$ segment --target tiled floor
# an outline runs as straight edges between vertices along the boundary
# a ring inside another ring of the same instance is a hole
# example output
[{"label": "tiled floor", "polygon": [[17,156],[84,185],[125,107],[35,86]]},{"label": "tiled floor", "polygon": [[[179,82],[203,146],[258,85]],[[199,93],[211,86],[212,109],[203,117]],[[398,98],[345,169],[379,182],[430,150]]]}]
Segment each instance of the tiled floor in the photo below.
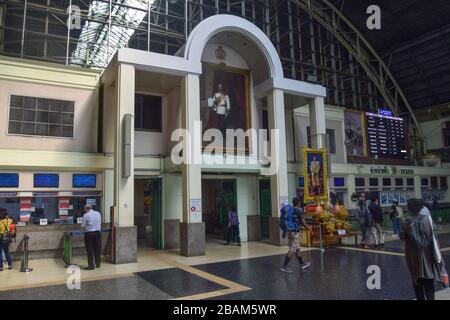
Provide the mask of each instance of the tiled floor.
[{"label": "tiled floor", "polygon": [[[30,266],[35,270],[28,274],[18,272],[17,267],[13,270],[0,272],[0,299],[209,299],[389,299],[413,299],[414,296],[403,254],[402,244],[398,240],[387,242],[383,250],[367,250],[352,246],[333,247],[322,252],[314,248],[303,248],[303,256],[312,262],[311,269],[300,271],[296,260],[291,261],[292,274],[286,274],[278,270],[284,259],[286,247],[276,247],[260,242],[245,243],[242,247],[232,246],[224,246],[221,242],[213,241],[208,242],[205,257],[181,257],[176,250],[172,251],[139,250],[138,263],[120,265],[102,264],[102,268],[94,271],[81,271],[81,290],[69,290],[66,285],[68,274],[63,262],[58,259],[30,260]],[[381,290],[367,290],[366,281],[369,276],[366,271],[369,265],[379,265],[381,272]],[[447,265],[450,265],[450,234],[446,228],[441,230],[439,236]],[[441,299],[450,299],[450,291],[439,291],[436,297]],[[84,265],[86,260],[82,257],[77,257],[74,262]]]}]

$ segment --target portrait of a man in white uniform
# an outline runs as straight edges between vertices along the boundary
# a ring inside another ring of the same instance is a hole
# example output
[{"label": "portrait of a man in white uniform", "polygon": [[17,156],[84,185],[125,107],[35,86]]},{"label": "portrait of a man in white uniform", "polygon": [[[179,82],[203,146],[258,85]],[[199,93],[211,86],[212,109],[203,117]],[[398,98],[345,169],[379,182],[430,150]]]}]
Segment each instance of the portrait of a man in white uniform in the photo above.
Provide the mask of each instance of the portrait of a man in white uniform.
[{"label": "portrait of a man in white uniform", "polygon": [[217,92],[214,93],[213,97],[208,99],[208,106],[211,110],[210,111],[210,118],[216,118],[217,128],[225,135],[226,127],[226,120],[231,110],[230,100],[228,95],[224,93],[222,84],[219,84],[217,88]]},{"label": "portrait of a man in white uniform", "polygon": [[[241,129],[245,131],[249,128],[251,123],[250,108],[250,75],[248,70],[244,70],[218,65],[205,64],[204,68],[204,72],[201,78],[201,88],[200,92],[201,98],[201,102],[200,107],[203,132],[210,129],[217,129],[222,133],[223,137],[224,147],[227,139],[226,134],[228,130],[232,130],[234,136],[234,131]],[[203,144],[208,145],[211,141],[204,141]],[[246,140],[246,149],[249,143]],[[241,147],[239,150],[244,151]]]}]

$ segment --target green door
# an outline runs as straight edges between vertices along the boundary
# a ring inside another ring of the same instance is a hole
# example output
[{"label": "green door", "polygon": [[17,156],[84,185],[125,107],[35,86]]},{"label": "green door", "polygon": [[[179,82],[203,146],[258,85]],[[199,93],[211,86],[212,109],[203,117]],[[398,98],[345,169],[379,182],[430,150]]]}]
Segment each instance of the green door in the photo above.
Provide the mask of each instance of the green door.
[{"label": "green door", "polygon": [[261,237],[264,239],[269,239],[270,235],[269,227],[272,207],[271,204],[271,199],[270,180],[261,180],[259,185],[260,189],[260,205],[261,227]]},{"label": "green door", "polygon": [[150,216],[151,221],[152,231],[152,243],[154,248],[158,249],[162,249],[162,191],[161,180],[153,180],[152,200],[151,213],[151,218]]}]

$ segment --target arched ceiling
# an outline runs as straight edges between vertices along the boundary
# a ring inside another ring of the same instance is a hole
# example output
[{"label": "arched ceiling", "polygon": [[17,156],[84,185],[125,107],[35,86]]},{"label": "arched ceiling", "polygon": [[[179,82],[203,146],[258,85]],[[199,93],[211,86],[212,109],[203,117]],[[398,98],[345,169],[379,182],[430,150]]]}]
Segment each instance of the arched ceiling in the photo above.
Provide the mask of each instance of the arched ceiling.
[{"label": "arched ceiling", "polygon": [[268,67],[266,59],[259,49],[250,41],[243,36],[235,32],[221,32],[210,39],[209,43],[220,44],[230,47],[240,54],[242,58],[246,61],[252,71],[254,81],[255,85],[256,85],[270,78],[270,71]]}]

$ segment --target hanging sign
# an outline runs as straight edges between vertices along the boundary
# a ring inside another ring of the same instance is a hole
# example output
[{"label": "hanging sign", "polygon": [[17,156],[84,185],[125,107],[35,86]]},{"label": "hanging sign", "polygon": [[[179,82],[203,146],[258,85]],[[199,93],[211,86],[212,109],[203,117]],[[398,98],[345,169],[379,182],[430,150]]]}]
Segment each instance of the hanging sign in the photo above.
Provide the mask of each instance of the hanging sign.
[{"label": "hanging sign", "polygon": [[86,205],[96,206],[96,199],[88,198],[86,200]]}]

